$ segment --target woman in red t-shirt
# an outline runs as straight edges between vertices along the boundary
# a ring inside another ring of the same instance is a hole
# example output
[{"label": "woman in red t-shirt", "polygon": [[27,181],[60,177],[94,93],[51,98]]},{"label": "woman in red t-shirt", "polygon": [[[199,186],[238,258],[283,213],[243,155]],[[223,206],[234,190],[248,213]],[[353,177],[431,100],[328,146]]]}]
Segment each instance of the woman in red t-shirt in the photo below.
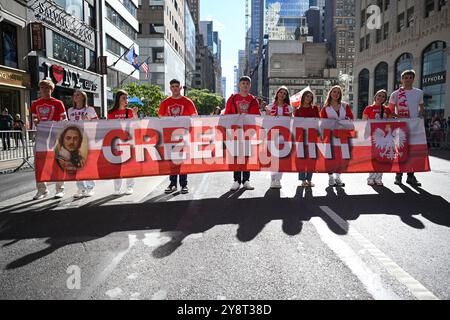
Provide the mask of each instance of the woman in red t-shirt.
[{"label": "woman in red t-shirt", "polygon": [[[128,93],[123,90],[119,90],[116,94],[115,101],[113,106],[108,112],[108,120],[134,119],[138,119],[137,114],[138,108],[136,107],[132,109],[127,108],[128,102]],[[115,195],[122,195],[124,194],[129,195],[133,194],[134,183],[135,185],[134,179],[115,179],[114,182]],[[123,187],[124,183],[126,185],[126,189],[124,191]]]},{"label": "woman in red t-shirt", "polygon": [[[353,120],[354,116],[348,103],[342,102],[342,97],[343,95],[341,86],[333,86],[330,90],[328,94],[327,98],[323,107],[320,114],[321,118],[324,118],[340,120]],[[334,186],[343,187],[346,185],[342,181],[339,173],[335,173],[335,177],[333,177],[333,173],[329,173],[329,186]]]},{"label": "woman in red t-shirt", "polygon": [[[391,109],[385,106],[388,99],[388,95],[386,90],[379,90],[375,95],[373,104],[368,106],[364,109],[363,116],[363,120],[369,120],[388,118],[392,118],[392,113]],[[370,173],[367,181],[368,185],[372,186],[376,185],[379,186],[383,186],[382,179],[382,173]]]},{"label": "woman in red t-shirt", "polygon": [[[294,114],[295,117],[314,118],[320,118],[319,110],[318,106],[313,104],[314,100],[314,95],[312,91],[307,90],[302,93],[300,105],[295,111]],[[312,183],[312,179],[313,173],[311,172],[299,172],[299,180],[303,180],[302,185],[304,187],[312,187],[316,186]]]},{"label": "woman in red t-shirt", "polygon": [[[292,117],[293,109],[290,103],[289,92],[287,87],[281,86],[277,91],[274,97],[274,101],[272,105],[266,107],[266,114],[272,116],[278,116],[276,117],[283,116]],[[271,189],[281,189],[281,181],[283,173],[279,172],[271,172]]]}]

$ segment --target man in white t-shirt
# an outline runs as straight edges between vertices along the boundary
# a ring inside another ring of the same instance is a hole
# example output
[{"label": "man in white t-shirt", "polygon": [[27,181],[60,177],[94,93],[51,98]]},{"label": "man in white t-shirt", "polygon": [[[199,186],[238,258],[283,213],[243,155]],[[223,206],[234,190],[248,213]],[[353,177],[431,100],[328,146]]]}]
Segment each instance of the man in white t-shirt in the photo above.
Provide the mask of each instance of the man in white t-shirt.
[{"label": "man in white t-shirt", "polygon": [[[389,103],[389,107],[393,113],[394,117],[401,118],[424,118],[424,106],[423,91],[413,87],[413,84],[416,74],[414,70],[405,70],[401,76],[401,82],[402,86],[391,94]],[[406,182],[411,185],[419,187],[421,183],[417,181],[416,177],[414,176],[414,172],[409,172]],[[397,173],[394,184],[402,185],[402,173]]]}]

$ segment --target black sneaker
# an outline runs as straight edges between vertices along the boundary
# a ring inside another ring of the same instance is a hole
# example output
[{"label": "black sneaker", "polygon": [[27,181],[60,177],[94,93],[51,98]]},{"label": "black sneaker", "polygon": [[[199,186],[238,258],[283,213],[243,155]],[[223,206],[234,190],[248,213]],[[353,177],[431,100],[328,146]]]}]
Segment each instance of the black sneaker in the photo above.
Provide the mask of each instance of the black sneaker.
[{"label": "black sneaker", "polygon": [[398,176],[396,176],[395,179],[394,184],[398,185],[402,185],[402,178]]},{"label": "black sneaker", "polygon": [[414,176],[408,176],[407,180],[405,181],[409,184],[413,186],[420,187],[421,185],[421,183],[417,181],[416,177]]},{"label": "black sneaker", "polygon": [[183,186],[181,189],[181,193],[183,194],[187,194],[189,191],[188,187],[187,186]]},{"label": "black sneaker", "polygon": [[173,185],[169,185],[165,190],[165,193],[168,194],[172,193],[176,191],[177,191],[177,186]]}]

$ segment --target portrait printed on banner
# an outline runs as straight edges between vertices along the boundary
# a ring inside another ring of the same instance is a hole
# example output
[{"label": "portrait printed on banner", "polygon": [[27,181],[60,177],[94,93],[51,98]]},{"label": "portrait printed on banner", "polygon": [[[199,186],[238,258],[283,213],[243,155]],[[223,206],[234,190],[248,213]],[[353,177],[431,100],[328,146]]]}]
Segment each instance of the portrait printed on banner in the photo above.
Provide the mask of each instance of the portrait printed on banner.
[{"label": "portrait printed on banner", "polygon": [[88,138],[81,128],[73,125],[65,128],[58,137],[54,151],[55,151],[55,158],[60,168],[70,173],[74,173],[85,165],[88,153]]}]

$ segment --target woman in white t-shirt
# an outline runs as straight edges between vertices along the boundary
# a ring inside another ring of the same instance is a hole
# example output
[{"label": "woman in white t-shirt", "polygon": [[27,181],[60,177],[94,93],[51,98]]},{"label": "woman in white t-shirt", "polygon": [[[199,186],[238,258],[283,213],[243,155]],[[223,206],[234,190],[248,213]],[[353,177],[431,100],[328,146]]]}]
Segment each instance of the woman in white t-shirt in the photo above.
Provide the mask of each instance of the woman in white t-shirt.
[{"label": "woman in white t-shirt", "polygon": [[[73,107],[69,108],[68,113],[68,117],[70,121],[85,121],[98,120],[97,114],[93,107],[87,106],[87,95],[84,91],[76,90],[72,96],[73,102]],[[94,191],[93,190],[95,186],[95,182],[91,180],[86,181],[77,181],[78,192],[74,196],[74,198],[90,197],[94,195]]]},{"label": "woman in white t-shirt", "polygon": [[[271,105],[266,107],[266,113],[267,115],[279,117],[280,116],[292,117],[294,109],[290,104],[289,91],[286,86],[281,86],[277,91],[274,97],[274,101]],[[271,189],[281,189],[281,185],[282,173],[278,172],[272,172],[271,177]]]}]

